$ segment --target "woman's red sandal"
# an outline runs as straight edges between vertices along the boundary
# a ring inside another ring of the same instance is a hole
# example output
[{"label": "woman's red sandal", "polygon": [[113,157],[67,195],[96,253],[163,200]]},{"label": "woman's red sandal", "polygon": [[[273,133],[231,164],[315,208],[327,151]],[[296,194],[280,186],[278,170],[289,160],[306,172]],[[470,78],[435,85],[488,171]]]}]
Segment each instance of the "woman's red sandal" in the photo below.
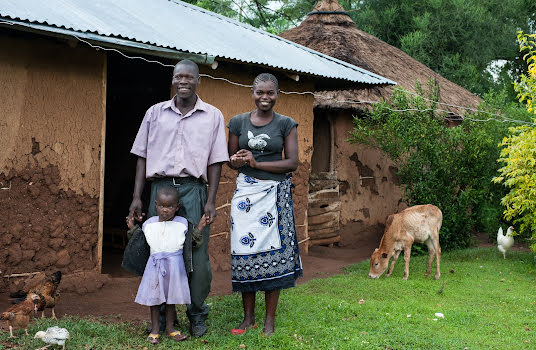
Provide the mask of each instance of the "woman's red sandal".
[{"label": "woman's red sandal", "polygon": [[247,332],[247,330],[251,329],[255,329],[257,328],[257,324],[255,323],[254,325],[247,327],[244,329],[231,329],[230,332],[231,334],[236,335],[242,335]]}]

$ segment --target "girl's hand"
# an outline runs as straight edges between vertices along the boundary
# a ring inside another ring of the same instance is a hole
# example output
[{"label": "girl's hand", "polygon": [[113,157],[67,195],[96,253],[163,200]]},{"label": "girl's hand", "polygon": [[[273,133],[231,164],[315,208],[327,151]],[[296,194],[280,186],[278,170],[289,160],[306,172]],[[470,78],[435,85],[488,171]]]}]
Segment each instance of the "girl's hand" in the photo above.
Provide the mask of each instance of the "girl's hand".
[{"label": "girl's hand", "polygon": [[208,224],[210,219],[205,215],[203,215],[198,225],[197,224],[197,229],[200,231]]},{"label": "girl's hand", "polygon": [[130,215],[126,217],[126,223],[130,231],[131,230],[134,228],[135,225],[134,222],[134,216],[130,216]]}]

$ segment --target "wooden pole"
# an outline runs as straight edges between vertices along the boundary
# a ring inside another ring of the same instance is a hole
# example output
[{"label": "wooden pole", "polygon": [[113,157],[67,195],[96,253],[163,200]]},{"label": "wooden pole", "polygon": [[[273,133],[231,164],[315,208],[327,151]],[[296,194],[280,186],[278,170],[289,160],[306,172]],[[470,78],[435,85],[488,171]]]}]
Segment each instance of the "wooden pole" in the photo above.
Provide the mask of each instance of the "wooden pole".
[{"label": "wooden pole", "polygon": [[333,237],[330,238],[320,239],[309,240],[309,244],[310,246],[317,245],[331,245],[334,243],[340,242],[340,235]]},{"label": "wooden pole", "polygon": [[105,54],[103,58],[102,81],[102,114],[103,116],[101,130],[101,138],[100,161],[100,181],[99,204],[98,234],[97,251],[97,258],[96,271],[101,274],[102,268],[103,228],[104,202],[104,189],[105,167],[105,158],[106,124],[106,105],[107,83],[107,57]]},{"label": "wooden pole", "polygon": [[22,277],[32,276],[35,275],[44,273],[42,272],[31,272],[29,273],[17,273],[9,275],[5,275],[2,277],[7,278]]}]

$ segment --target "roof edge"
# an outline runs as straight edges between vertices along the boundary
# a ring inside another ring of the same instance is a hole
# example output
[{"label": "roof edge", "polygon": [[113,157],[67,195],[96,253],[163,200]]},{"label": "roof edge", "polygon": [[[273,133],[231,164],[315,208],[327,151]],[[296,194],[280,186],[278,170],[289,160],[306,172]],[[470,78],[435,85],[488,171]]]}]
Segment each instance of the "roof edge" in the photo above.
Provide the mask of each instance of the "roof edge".
[{"label": "roof edge", "polygon": [[[251,30],[268,36],[304,50],[310,53],[344,66],[345,67],[380,80],[384,80],[386,83],[368,84],[371,85],[397,85],[397,83],[384,77],[364,69],[350,64],[346,62],[319,52],[277,35],[268,32],[250,25],[224,16],[210,11],[192,4],[186,3],[180,0],[167,0],[178,5],[188,7],[194,10],[205,13],[205,14],[219,18],[219,19],[242,27],[245,29]],[[335,79],[339,80],[341,78],[336,78],[324,77],[330,79]],[[304,72],[295,72],[299,74]]]},{"label": "roof edge", "polygon": [[[135,41],[85,32],[80,32],[49,25],[31,23],[0,17],[0,27],[8,27],[6,28],[16,27],[19,29],[30,32],[35,32],[49,36],[68,38],[72,39],[73,37],[83,42],[82,38],[88,40],[90,45],[98,43],[111,49],[119,49],[140,54],[145,54],[164,58],[177,59],[189,59],[199,64],[210,65],[215,61],[216,57],[208,54],[198,54],[180,51],[175,49],[169,49],[154,45],[142,43]],[[56,34],[51,36],[50,32]]]}]

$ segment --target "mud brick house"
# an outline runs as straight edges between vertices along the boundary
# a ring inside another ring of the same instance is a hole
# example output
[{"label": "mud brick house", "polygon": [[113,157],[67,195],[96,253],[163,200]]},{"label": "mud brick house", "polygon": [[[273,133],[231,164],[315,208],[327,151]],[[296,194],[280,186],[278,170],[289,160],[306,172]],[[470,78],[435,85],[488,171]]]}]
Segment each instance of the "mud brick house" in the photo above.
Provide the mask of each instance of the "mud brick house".
[{"label": "mud brick house", "polygon": [[[400,202],[402,193],[399,187],[394,164],[380,150],[362,145],[353,145],[346,141],[353,126],[353,116],[361,116],[372,105],[355,102],[388,100],[394,89],[400,87],[414,93],[417,81],[425,88],[430,80],[439,84],[441,108],[455,115],[463,115],[465,110],[453,106],[475,107],[481,102],[480,98],[436,73],[400,50],[359,29],[337,0],[324,0],[318,2],[314,9],[299,26],[279,34],[284,38],[380,75],[397,82],[397,86],[390,85],[322,91],[315,95],[314,107],[313,142],[308,230],[312,243],[324,244],[338,242],[341,238],[337,232],[344,230],[350,234],[344,235],[342,245],[352,244],[351,240],[356,240],[363,231],[379,231],[387,216],[402,209],[405,205]],[[349,240],[344,243],[344,236]]]},{"label": "mud brick house", "polygon": [[[125,246],[124,218],[132,197],[135,159],[129,151],[147,107],[171,97],[171,76],[173,64],[184,57],[198,62],[203,76],[198,93],[203,100],[221,109],[227,121],[235,114],[254,109],[249,88],[206,76],[212,76],[248,85],[259,72],[270,71],[279,78],[281,90],[298,92],[382,86],[395,83],[378,75],[249,26],[185,3],[173,0],[93,0],[29,0],[23,1],[7,0],[0,2],[0,216],[0,275],[61,269],[66,273],[78,271],[100,271],[115,251]],[[283,94],[278,102],[277,112],[294,117],[299,123],[300,164],[294,178],[296,214],[300,243],[306,251],[308,238],[306,217],[310,165],[313,151],[313,98],[311,94]],[[224,166],[218,198],[218,217],[211,231],[210,253],[214,269],[228,269],[228,228],[229,203],[234,189],[235,172]]]}]

